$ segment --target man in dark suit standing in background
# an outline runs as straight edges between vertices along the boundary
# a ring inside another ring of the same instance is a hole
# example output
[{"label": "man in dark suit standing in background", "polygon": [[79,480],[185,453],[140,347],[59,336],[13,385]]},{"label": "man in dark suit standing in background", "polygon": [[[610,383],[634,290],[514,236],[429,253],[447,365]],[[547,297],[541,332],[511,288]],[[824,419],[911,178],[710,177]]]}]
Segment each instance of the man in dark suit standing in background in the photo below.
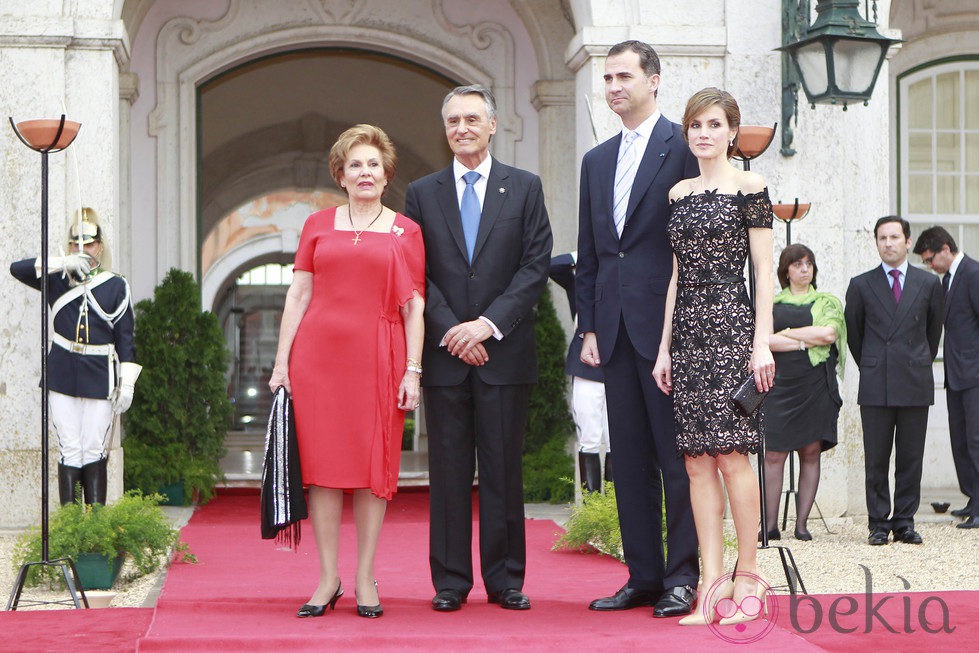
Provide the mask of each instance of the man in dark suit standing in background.
[{"label": "man in dark suit standing in background", "polygon": [[522,450],[530,388],[537,380],[533,310],[546,285],[552,238],[539,176],[498,162],[489,155],[489,140],[496,130],[495,101],[489,89],[477,85],[454,88],[446,97],[441,112],[454,161],[447,168],[411,183],[406,191],[405,214],[421,225],[426,251],[426,326],[422,382],[428,431],[430,487],[430,564],[436,595],[431,603],[436,611],[458,611],[473,586],[472,554],[472,487],[477,459],[479,472],[479,545],[482,576],[490,602],[515,610],[530,609],[530,600],[522,593],[526,555],[522,477]]},{"label": "man in dark suit standing in background", "polygon": [[[898,216],[885,216],[878,220],[874,229],[876,245],[883,264],[851,279],[846,295],[845,314],[849,348],[860,370],[858,394],[864,440],[866,496],[871,545],[886,545],[891,531],[895,542],[922,544],[921,536],[914,528],[914,516],[920,502],[920,485],[929,406],[934,403],[934,380],[931,366],[937,354],[942,329],[943,295],[938,278],[908,264],[907,254],[911,245],[910,224]],[[892,514],[888,474],[892,447],[895,451],[895,488]]]},{"label": "man in dark suit standing in background", "polygon": [[952,236],[943,227],[935,226],[922,232],[915,243],[914,251],[930,269],[943,276],[942,285],[945,295],[944,325],[945,329],[943,356],[951,448],[960,490],[968,497],[968,504],[963,508],[951,512],[966,519],[956,527],[966,529],[979,528],[979,263],[959,251]]},{"label": "man in dark suit standing in background", "polygon": [[[578,261],[576,277],[579,325],[583,335],[581,360],[594,367],[603,365],[612,449],[615,453],[616,498],[625,558],[629,572],[628,582],[612,596],[594,600],[589,607],[594,610],[620,610],[652,605],[654,617],[671,617],[690,613],[696,600],[697,540],[689,497],[689,483],[683,460],[676,452],[672,399],[657,388],[651,374],[661,338],[667,289],[672,273],[673,254],[667,237],[668,192],[680,179],[698,176],[698,168],[678,126],[659,114],[656,95],[660,80],[659,57],[650,45],[637,41],[627,41],[611,47],[605,63],[605,89],[607,104],[622,119],[623,132],[587,152],[581,164]],[[661,528],[662,498],[665,489],[668,559],[664,552]]]}]

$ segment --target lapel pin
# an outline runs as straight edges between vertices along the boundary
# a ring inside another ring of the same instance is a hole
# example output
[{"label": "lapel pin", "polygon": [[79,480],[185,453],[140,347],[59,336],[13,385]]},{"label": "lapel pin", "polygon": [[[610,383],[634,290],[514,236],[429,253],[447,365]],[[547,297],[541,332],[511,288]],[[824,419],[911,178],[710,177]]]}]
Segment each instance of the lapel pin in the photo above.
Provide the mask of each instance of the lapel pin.
[{"label": "lapel pin", "polygon": [[661,157],[665,157],[665,152],[662,152],[658,155]]},{"label": "lapel pin", "polygon": [[504,187],[500,187],[498,190],[498,192],[502,194],[506,192],[506,190]]}]

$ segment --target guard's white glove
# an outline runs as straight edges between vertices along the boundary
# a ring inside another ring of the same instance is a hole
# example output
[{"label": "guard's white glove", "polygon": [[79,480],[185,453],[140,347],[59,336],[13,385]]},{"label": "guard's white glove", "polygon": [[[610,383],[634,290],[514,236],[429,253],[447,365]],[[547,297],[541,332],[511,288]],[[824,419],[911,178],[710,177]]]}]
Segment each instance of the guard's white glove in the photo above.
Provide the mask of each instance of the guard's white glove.
[{"label": "guard's white glove", "polygon": [[[48,273],[62,271],[76,279],[82,279],[90,273],[92,269],[92,258],[87,255],[75,253],[62,257],[49,257],[48,262]],[[38,279],[41,277],[41,259],[39,256],[35,262],[35,268]]]},{"label": "guard's white glove", "polygon": [[127,362],[122,362],[120,366],[120,378],[115,391],[112,401],[112,409],[115,414],[120,414],[126,412],[131,405],[133,399],[135,384],[138,377],[143,367],[135,363]]}]

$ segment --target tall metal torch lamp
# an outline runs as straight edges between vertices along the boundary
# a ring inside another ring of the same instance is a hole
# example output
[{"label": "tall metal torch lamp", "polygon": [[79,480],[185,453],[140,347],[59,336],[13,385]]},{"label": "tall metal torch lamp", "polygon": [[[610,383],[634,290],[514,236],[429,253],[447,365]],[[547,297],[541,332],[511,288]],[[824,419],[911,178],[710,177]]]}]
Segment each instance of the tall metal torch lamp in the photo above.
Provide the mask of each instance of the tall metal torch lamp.
[{"label": "tall metal torch lamp", "polygon": [[[78,579],[77,571],[71,558],[67,557],[50,560],[48,545],[49,538],[48,507],[49,500],[48,483],[49,425],[48,404],[49,394],[47,368],[49,294],[48,271],[48,160],[49,154],[61,152],[72,144],[80,128],[80,123],[67,120],[63,113],[59,119],[47,119],[23,121],[15,124],[13,118],[9,118],[10,124],[20,141],[29,148],[41,154],[41,248],[40,252],[42,277],[41,296],[41,391],[41,560],[22,564],[7,605],[7,610],[17,610],[18,604],[31,605],[61,604],[89,608],[88,601]],[[53,601],[21,601],[21,594],[31,566],[56,567],[60,569],[65,579],[71,600]]]},{"label": "tall metal torch lamp", "polygon": [[[767,530],[764,526],[767,522],[766,510],[765,455],[765,438],[763,432],[761,435],[757,461],[759,484],[761,527],[761,544],[759,548],[763,550],[772,549],[778,550],[786,581],[786,586],[791,594],[795,594],[798,587],[803,593],[807,593],[800,573],[791,551],[787,546],[770,544],[767,534]],[[732,157],[742,162],[745,171],[750,170],[750,161],[758,157],[767,150],[773,139],[777,124],[772,127],[743,125],[739,127],[736,149]],[[751,296],[755,297],[754,277],[751,273],[753,268],[749,248],[748,265],[749,272],[748,277]]]}]

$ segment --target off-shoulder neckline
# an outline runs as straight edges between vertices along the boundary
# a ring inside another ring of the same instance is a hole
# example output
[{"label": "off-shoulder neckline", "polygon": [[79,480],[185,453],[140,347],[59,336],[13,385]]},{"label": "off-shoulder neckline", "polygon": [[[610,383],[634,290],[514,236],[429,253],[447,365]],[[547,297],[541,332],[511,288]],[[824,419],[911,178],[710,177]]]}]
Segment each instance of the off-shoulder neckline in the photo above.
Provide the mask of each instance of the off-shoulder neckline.
[{"label": "off-shoulder neckline", "polygon": [[669,199],[670,204],[678,203],[682,200],[687,199],[691,199],[697,197],[742,197],[746,199],[755,196],[762,196],[766,195],[769,187],[765,186],[762,190],[750,193],[744,193],[741,189],[734,193],[719,193],[718,189],[708,190],[699,193],[691,192],[676,199]]}]

